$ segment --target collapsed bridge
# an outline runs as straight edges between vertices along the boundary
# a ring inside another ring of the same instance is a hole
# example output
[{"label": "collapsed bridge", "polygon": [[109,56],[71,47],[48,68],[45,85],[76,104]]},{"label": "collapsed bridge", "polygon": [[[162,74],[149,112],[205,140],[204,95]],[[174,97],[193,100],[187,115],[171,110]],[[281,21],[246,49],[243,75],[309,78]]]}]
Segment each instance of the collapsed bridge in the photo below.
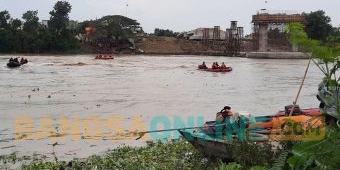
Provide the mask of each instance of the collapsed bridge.
[{"label": "collapsed bridge", "polygon": [[[253,49],[262,52],[271,51],[275,51],[275,44],[277,45],[276,47],[280,46],[285,46],[288,42],[286,37],[284,36],[279,36],[279,34],[270,37],[271,39],[268,38],[268,36],[269,30],[273,30],[275,29],[282,33],[284,30],[284,26],[287,24],[295,22],[305,23],[305,15],[303,14],[299,14],[286,11],[270,11],[263,9],[257,13],[258,14],[252,16],[253,30]],[[268,45],[268,41],[272,41],[271,42],[274,46],[271,47]]]}]

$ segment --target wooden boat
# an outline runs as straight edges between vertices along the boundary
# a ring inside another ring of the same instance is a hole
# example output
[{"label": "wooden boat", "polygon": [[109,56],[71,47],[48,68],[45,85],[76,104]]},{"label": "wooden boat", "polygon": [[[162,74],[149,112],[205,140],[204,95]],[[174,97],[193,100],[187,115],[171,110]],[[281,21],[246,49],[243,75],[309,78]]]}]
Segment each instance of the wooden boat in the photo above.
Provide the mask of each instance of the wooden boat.
[{"label": "wooden boat", "polygon": [[228,72],[232,71],[232,67],[228,67],[224,69],[214,69],[210,68],[204,69],[197,69],[199,70],[211,72]]},{"label": "wooden boat", "polygon": [[[322,114],[320,109],[318,108],[314,108],[300,109],[299,106],[296,106],[296,107],[292,113],[292,115],[301,115],[314,116],[318,116]],[[277,116],[286,116],[284,115],[288,116],[290,114],[292,106],[290,105],[285,107],[285,110],[281,111],[280,111],[274,115],[274,117]]]},{"label": "wooden boat", "polygon": [[[231,157],[231,148],[233,147],[232,142],[224,139],[218,139],[213,136],[215,135],[209,135],[202,133],[198,133],[194,131],[186,130],[179,130],[179,133],[198,150],[204,156],[210,158],[218,158],[223,160],[232,158]],[[256,133],[250,133],[248,136],[248,140],[253,141],[264,141],[268,140],[268,139],[267,135],[264,135]]]},{"label": "wooden boat", "polygon": [[230,154],[231,152],[229,151],[227,146],[231,147],[231,144],[225,141],[221,140],[213,140],[215,139],[208,140],[205,138],[201,137],[198,135],[186,130],[179,130],[179,133],[189,142],[204,156],[210,158],[230,159],[232,155]]},{"label": "wooden boat", "polygon": [[[287,122],[296,122],[296,125],[301,125],[300,127],[305,131],[309,129],[314,130],[311,128],[324,128],[324,122],[323,117],[316,114],[320,112],[319,109],[312,108],[310,109],[301,109],[303,110],[300,115],[292,116],[281,116],[281,110],[277,114],[265,116],[259,116],[255,117],[256,122],[249,124],[243,133],[245,133],[246,139],[247,141],[262,142],[275,142],[281,140],[285,140],[289,137],[293,137],[295,141],[296,140],[306,138],[306,134],[301,135],[293,134],[290,136],[288,136],[284,133],[287,128],[290,128],[294,126],[286,125]],[[228,159],[231,157],[229,148],[232,147],[231,140],[227,140],[227,138],[225,134],[217,136],[215,130],[217,126],[221,126],[221,124],[217,125],[215,121],[209,121],[205,123],[204,128],[197,128],[193,130],[187,129],[183,129],[179,130],[180,134],[206,157],[213,157],[223,159]],[[234,130],[231,138],[237,140],[237,135]],[[323,137],[321,135],[314,138],[310,140],[316,139],[317,140]],[[310,133],[315,133],[315,131],[310,131]]]}]

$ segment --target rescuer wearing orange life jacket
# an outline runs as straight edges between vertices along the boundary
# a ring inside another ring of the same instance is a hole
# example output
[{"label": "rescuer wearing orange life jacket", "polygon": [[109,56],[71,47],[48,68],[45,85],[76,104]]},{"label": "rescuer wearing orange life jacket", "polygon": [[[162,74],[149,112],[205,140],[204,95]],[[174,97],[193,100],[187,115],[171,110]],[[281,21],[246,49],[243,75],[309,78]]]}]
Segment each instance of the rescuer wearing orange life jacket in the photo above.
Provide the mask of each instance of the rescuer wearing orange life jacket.
[{"label": "rescuer wearing orange life jacket", "polygon": [[224,62],[223,61],[220,67],[222,69],[227,69],[227,68]]}]

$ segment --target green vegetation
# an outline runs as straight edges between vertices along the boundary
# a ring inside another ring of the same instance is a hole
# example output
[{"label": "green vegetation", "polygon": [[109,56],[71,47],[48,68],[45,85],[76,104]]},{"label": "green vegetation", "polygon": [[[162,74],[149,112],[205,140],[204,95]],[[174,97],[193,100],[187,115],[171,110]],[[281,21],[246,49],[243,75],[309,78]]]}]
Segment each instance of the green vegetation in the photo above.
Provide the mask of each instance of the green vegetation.
[{"label": "green vegetation", "polygon": [[331,35],[332,31],[332,25],[330,24],[331,20],[332,19],[328,16],[326,16],[324,11],[320,10],[317,11],[313,12],[312,12],[307,15],[306,16],[306,25],[305,30],[307,33],[309,38],[317,40],[321,40],[324,41]]},{"label": "green vegetation", "polygon": [[[302,142],[295,144],[292,148],[288,147],[288,155],[286,156],[279,157],[277,162],[281,164],[281,167],[289,167],[289,169],[338,169],[340,166],[340,144],[339,146],[340,138],[340,127],[334,123],[340,115],[339,108],[340,108],[339,95],[340,85],[339,83],[340,79],[337,75],[337,71],[340,66],[340,62],[339,58],[340,54],[340,48],[324,42],[322,43],[320,41],[309,39],[307,34],[304,30],[304,26],[298,23],[294,23],[287,26],[287,30],[290,41],[302,51],[308,53],[313,61],[321,71],[325,77],[321,84],[322,84],[319,88],[319,95],[323,104],[323,110],[327,117],[331,117],[333,123],[329,122],[325,139],[318,141]],[[327,94],[322,90],[326,88]],[[329,110],[327,107],[336,108]],[[322,44],[326,44],[328,46],[322,45]]]},{"label": "green vegetation", "polygon": [[[135,20],[119,15],[109,15],[93,21],[85,21],[81,23],[80,24],[82,28],[88,27],[92,27],[96,29],[91,36],[92,36],[93,39],[106,37],[109,38],[115,39],[126,38],[135,36],[136,33],[143,33],[143,31],[139,23]],[[84,30],[86,29],[81,29]]]},{"label": "green vegetation", "polygon": [[[23,21],[17,18],[15,19],[5,10],[0,12],[0,53],[66,53],[81,53],[88,50],[80,49],[81,43],[87,43],[94,46],[107,47],[111,48],[120,44],[130,44],[125,40],[128,38],[132,38],[136,35],[144,32],[137,21],[120,15],[105,16],[97,20],[86,21],[79,23],[75,21],[70,21],[69,17],[72,7],[70,3],[66,1],[59,1],[55,3],[52,11],[49,12],[50,16],[49,20],[39,24],[38,11],[30,10],[24,13],[22,17]],[[91,33],[85,30],[86,26],[92,28]]]},{"label": "green vegetation", "polygon": [[37,17],[38,11],[32,11],[30,10],[23,14],[22,19],[24,20],[23,24],[20,19],[12,19],[7,10],[0,12],[0,52],[5,53],[17,52],[20,53],[37,53],[65,51],[78,48],[79,47],[79,43],[66,27],[68,23],[68,15],[71,10],[71,6],[68,2],[58,1],[55,5],[53,10],[50,12],[51,16],[47,27],[39,23],[39,18]]},{"label": "green vegetation", "polygon": [[[187,170],[191,169],[204,170],[220,170],[249,169],[251,166],[256,165],[266,166],[273,162],[272,148],[273,146],[268,144],[242,143],[236,142],[230,145],[234,147],[227,148],[233,153],[234,153],[229,163],[227,163],[217,159],[203,157],[191,144],[182,140],[166,143],[158,143],[148,142],[148,145],[144,147],[120,147],[107,152],[103,155],[95,155],[91,156],[86,159],[75,159],[69,162],[61,161],[54,155],[54,160],[47,160],[46,156],[37,155],[21,157],[15,153],[8,155],[0,156],[0,168],[9,168],[14,164],[18,162],[22,164],[21,168],[29,170],[42,169],[133,169],[158,169],[162,170],[167,169],[176,169]],[[53,146],[53,150],[58,146]]]},{"label": "green vegetation", "polygon": [[176,37],[180,34],[177,32],[173,32],[172,30],[166,29],[167,30],[156,28],[154,31],[154,35],[157,36],[172,37]]},{"label": "green vegetation", "polygon": [[79,24],[81,34],[85,35],[83,42],[89,44],[94,47],[99,51],[105,53],[111,53],[113,49],[119,52],[125,49],[134,49],[134,41],[130,39],[137,37],[135,36],[143,34],[143,30],[140,25],[137,21],[120,15],[109,15],[93,21],[85,21]]}]

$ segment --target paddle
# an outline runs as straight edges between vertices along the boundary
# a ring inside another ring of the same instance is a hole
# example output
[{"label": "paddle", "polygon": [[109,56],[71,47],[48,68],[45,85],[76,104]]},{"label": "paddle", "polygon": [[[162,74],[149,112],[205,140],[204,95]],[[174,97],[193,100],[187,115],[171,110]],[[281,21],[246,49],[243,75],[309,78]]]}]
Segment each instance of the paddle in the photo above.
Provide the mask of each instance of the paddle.
[{"label": "paddle", "polygon": [[[160,132],[171,131],[180,130],[193,129],[198,128],[213,127],[223,126],[227,124],[217,124],[219,125],[214,124],[213,125],[201,126],[194,127],[178,128],[166,129],[158,130],[154,130],[141,132],[137,132],[138,136],[139,134],[140,136],[134,140],[138,140],[140,139],[147,133],[153,133]],[[213,123],[216,121],[208,121],[210,122],[205,122],[208,123]],[[266,117],[265,115],[264,117]]]},{"label": "paddle", "polygon": [[310,63],[312,59],[312,57],[310,57],[305,71],[304,76],[301,83],[297,94],[294,103],[293,101],[293,106],[289,114],[289,116],[293,116],[292,115],[294,111],[295,106],[296,108],[297,101],[301,91],[302,87],[304,83],[304,81],[306,77],[310,64]]},{"label": "paddle", "polygon": [[193,129],[198,128],[213,127],[222,126],[226,124],[221,124],[217,125],[213,124],[215,125],[210,125],[202,127],[203,126],[194,127],[178,128],[169,129],[157,130],[146,131],[142,132],[138,132],[138,133],[140,136],[134,140],[139,140],[141,138],[147,133],[151,133],[162,132],[169,131],[180,130]]}]

